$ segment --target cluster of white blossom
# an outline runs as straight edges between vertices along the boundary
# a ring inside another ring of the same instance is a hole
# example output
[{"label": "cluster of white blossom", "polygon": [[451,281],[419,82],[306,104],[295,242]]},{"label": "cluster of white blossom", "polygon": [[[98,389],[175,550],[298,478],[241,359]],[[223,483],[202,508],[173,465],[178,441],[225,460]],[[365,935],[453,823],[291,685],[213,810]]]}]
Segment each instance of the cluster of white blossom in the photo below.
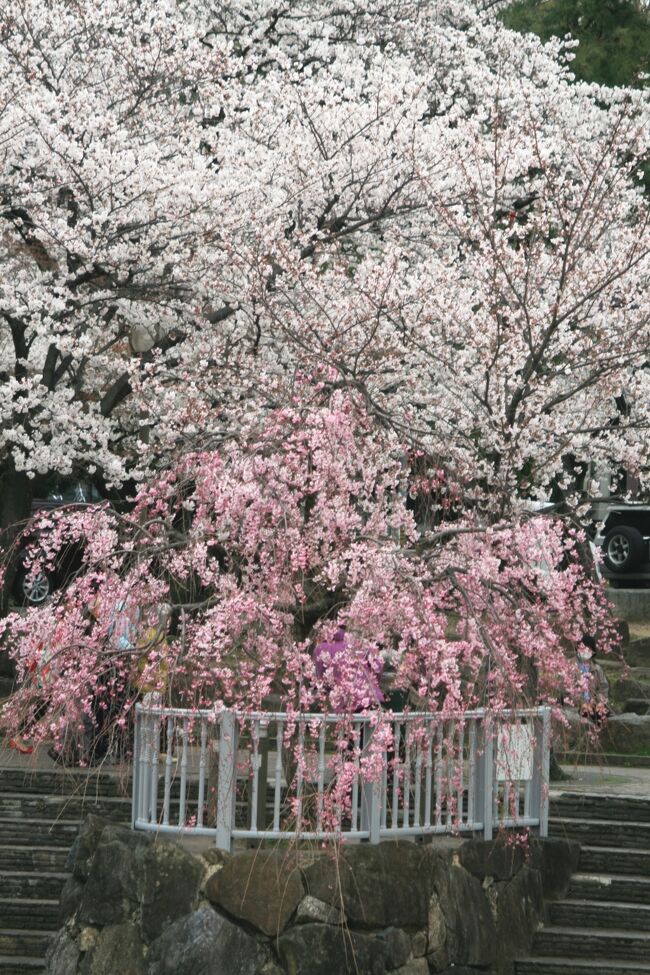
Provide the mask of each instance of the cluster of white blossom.
[{"label": "cluster of white blossom", "polygon": [[213,7],[198,0],[83,0],[78,4],[7,0],[0,36],[0,259],[0,465],[35,474],[94,466],[111,483],[175,453],[188,439],[222,436],[270,405],[289,400],[303,377],[361,391],[375,416],[405,445],[417,444],[499,500],[545,490],[564,470],[563,458],[624,463],[643,474],[648,447],[650,321],[648,206],[639,172],[648,152],[648,102],[644,93],[575,84],[570,76],[571,43],[514,35],[496,19],[502,3],[398,0],[292,0],[280,8],[269,0],[234,0]]}]

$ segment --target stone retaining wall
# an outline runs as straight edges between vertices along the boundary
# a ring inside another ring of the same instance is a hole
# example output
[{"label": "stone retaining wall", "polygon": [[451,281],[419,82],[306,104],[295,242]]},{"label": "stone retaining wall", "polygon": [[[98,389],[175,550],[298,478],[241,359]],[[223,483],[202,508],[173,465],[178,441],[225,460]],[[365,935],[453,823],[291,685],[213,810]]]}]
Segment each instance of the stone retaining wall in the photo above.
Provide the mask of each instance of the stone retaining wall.
[{"label": "stone retaining wall", "polygon": [[399,975],[512,973],[512,958],[526,952],[543,916],[545,900],[561,897],[577,864],[578,846],[570,841],[532,839],[527,853],[499,842],[467,841],[454,849],[404,842],[344,847],[337,856],[325,851],[253,850],[230,856],[214,850],[196,857],[173,845],[90,816],[69,856],[71,875],[61,897],[61,927],[48,953],[47,975],[309,975],[373,975],[391,971]]}]

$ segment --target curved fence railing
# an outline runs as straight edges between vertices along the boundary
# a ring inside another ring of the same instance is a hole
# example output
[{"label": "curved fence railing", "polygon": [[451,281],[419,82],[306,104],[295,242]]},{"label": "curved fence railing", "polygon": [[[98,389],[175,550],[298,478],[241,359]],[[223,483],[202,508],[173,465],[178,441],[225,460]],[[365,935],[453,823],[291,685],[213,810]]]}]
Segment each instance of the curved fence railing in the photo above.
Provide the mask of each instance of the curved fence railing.
[{"label": "curved fence railing", "polygon": [[442,720],[434,714],[413,712],[360,715],[212,712],[139,705],[136,709],[132,820],[135,829],[213,837],[218,848],[230,851],[234,840],[287,839],[291,838],[364,840],[375,844],[383,839],[450,833],[480,833],[488,840],[495,829],[532,827],[547,835],[550,708],[540,708],[494,714],[478,710]]}]

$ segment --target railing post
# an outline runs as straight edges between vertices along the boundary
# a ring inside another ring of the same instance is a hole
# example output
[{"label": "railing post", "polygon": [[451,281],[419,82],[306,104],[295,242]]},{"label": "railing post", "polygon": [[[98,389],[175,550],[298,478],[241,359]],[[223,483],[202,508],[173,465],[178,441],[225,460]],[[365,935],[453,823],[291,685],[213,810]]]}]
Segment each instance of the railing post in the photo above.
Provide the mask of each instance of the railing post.
[{"label": "railing post", "polygon": [[[381,817],[382,783],[381,778],[373,781],[363,781],[361,789],[361,803],[360,830],[369,832],[369,842],[374,845],[380,842]],[[363,726],[363,748],[364,752],[370,745],[374,730],[370,723],[366,722]]]},{"label": "railing post", "polygon": [[132,828],[135,828],[135,824],[138,817],[139,804],[139,794],[140,786],[139,779],[140,771],[139,767],[140,747],[140,734],[141,722],[140,705],[136,703],[134,723],[134,745],[132,761],[132,799],[131,820]]},{"label": "railing post", "polygon": [[197,827],[203,827],[204,817],[205,794],[207,767],[207,736],[208,730],[205,718],[201,718],[201,724],[200,745],[199,768],[198,801],[197,799]]},{"label": "railing post", "polygon": [[152,721],[150,713],[142,709],[140,713],[141,726],[140,731],[140,746],[139,778],[138,799],[139,803],[138,812],[138,818],[148,821],[150,805],[150,771],[152,744]]},{"label": "railing post", "polygon": [[551,723],[550,725],[551,708],[543,707],[538,709],[535,721],[535,742],[531,786],[531,814],[538,819],[540,836],[548,836],[550,742]]},{"label": "railing post", "polygon": [[232,830],[234,826],[235,814],[237,756],[237,725],[234,713],[226,710],[221,716],[220,723],[218,773],[217,790],[217,813],[216,846],[221,849],[230,853],[232,841]]},{"label": "railing post", "polygon": [[539,796],[538,800],[539,816],[539,828],[540,836],[544,837],[548,836],[549,804],[550,760],[551,730],[551,711],[549,707],[541,708],[542,726],[539,771]]},{"label": "railing post", "polygon": [[481,753],[476,756],[475,765],[475,808],[480,811],[483,823],[483,836],[485,840],[491,840],[493,836],[494,764],[494,746],[492,734],[492,724],[489,718],[483,717],[480,729],[481,733],[476,736],[477,745]]},{"label": "railing post", "polygon": [[259,763],[258,776],[257,808],[256,812],[257,820],[257,828],[259,832],[263,832],[266,828],[266,810],[267,794],[268,772],[268,762],[270,745],[268,731],[268,722],[260,721],[259,726],[259,754],[258,759]]},{"label": "railing post", "polygon": [[152,738],[151,761],[149,771],[150,776],[149,797],[150,806],[149,813],[149,818],[151,823],[157,823],[158,785],[161,730],[160,721],[163,719],[156,713],[151,713],[151,730]]},{"label": "railing post", "polygon": [[371,782],[372,787],[371,798],[371,812],[369,826],[370,833],[369,842],[377,845],[380,841],[381,813],[382,791],[382,783],[381,779],[376,779]]}]

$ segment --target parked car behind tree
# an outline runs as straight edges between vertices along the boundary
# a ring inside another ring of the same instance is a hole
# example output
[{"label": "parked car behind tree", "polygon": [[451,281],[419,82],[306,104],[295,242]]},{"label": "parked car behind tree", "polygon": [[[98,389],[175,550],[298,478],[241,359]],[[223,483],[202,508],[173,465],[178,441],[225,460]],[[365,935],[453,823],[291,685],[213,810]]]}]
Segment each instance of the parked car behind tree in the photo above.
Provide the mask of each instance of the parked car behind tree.
[{"label": "parked car behind tree", "polygon": [[102,502],[105,498],[94,484],[85,480],[58,480],[52,482],[44,497],[35,498],[32,503],[32,518],[19,540],[18,566],[13,585],[13,595],[16,601],[23,605],[37,606],[43,604],[49,596],[77,571],[81,564],[81,553],[78,545],[67,545],[57,553],[53,567],[32,569],[32,562],[39,554],[39,538],[46,529],[39,525],[39,515],[60,509],[84,507]]},{"label": "parked car behind tree", "polygon": [[608,506],[603,522],[595,534],[594,543],[603,551],[603,574],[615,582],[650,579],[650,504],[621,503]]}]

